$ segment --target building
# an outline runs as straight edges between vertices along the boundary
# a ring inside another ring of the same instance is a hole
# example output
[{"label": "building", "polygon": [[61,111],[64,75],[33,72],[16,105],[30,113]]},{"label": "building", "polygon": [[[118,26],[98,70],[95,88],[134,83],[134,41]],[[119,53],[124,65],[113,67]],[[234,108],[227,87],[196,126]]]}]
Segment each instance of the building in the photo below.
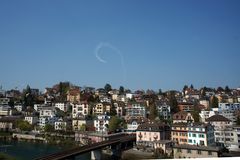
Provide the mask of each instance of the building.
[{"label": "building", "polygon": [[14,105],[14,107],[18,112],[22,112],[23,108],[23,106],[19,104],[18,105]]},{"label": "building", "polygon": [[10,101],[10,98],[0,98],[0,105],[8,105]]},{"label": "building", "polygon": [[81,102],[79,103],[71,104],[72,106],[72,117],[75,118],[80,117],[84,117],[88,115],[89,113],[89,106],[87,102]]},{"label": "building", "polygon": [[57,132],[57,130],[61,131],[59,130],[63,131],[66,131],[67,129],[67,122],[65,121],[61,118],[59,119],[58,120],[54,122],[54,128]]},{"label": "building", "polygon": [[96,131],[99,132],[108,132],[108,127],[110,119],[110,116],[104,115],[98,115],[96,119],[94,121],[94,126]]},{"label": "building", "polygon": [[208,111],[203,110],[199,113],[200,119],[200,121],[204,123],[207,121],[205,120],[212,116],[218,114],[218,112],[214,111]]},{"label": "building", "polygon": [[157,107],[158,112],[160,117],[164,118],[163,119],[167,120],[171,118],[171,109],[169,108],[172,108],[168,105],[164,104],[158,104]]},{"label": "building", "polygon": [[139,125],[143,124],[149,121],[148,120],[147,118],[142,118],[144,117],[137,118],[131,117],[130,119],[126,120],[127,126],[126,132],[131,132],[129,133],[133,132],[137,132],[136,131]]},{"label": "building", "polygon": [[55,115],[56,110],[55,109],[54,107],[43,107],[39,108],[40,115],[38,116],[43,117],[54,117]]},{"label": "building", "polygon": [[46,124],[49,124],[54,126],[54,123],[58,120],[57,117],[39,117],[39,123],[38,124],[40,128],[44,128]]},{"label": "building", "polygon": [[34,125],[38,123],[39,118],[36,116],[25,116],[24,120],[28,122],[29,124]]},{"label": "building", "polygon": [[181,123],[181,122],[185,123],[189,123],[194,122],[194,119],[191,113],[183,111],[182,111],[175,113],[173,116],[173,123]]},{"label": "building", "polygon": [[77,89],[70,89],[67,93],[67,101],[71,103],[81,102],[80,101],[80,89],[76,88]]},{"label": "building", "polygon": [[146,117],[146,111],[145,106],[141,103],[131,103],[133,104],[129,104],[126,108],[126,117]]},{"label": "building", "polygon": [[55,103],[55,107],[61,110],[62,111],[67,112],[67,108],[68,110],[67,105],[66,103]]},{"label": "building", "polygon": [[0,117],[7,116],[11,116],[12,114],[12,110],[10,106],[6,105],[0,105]]},{"label": "building", "polygon": [[109,103],[97,103],[93,108],[93,114],[100,115],[107,113],[110,113],[111,108],[111,104]]},{"label": "building", "polygon": [[229,149],[234,148],[237,144],[238,146],[238,141],[236,132],[233,129],[233,123],[227,118],[221,115],[214,115],[206,120],[206,122],[208,122],[214,126],[214,130],[215,142],[218,144],[222,144]]},{"label": "building", "polygon": [[223,110],[233,111],[240,110],[240,103],[219,103],[219,107],[217,108],[219,108],[219,112],[221,112]]},{"label": "building", "polygon": [[0,131],[13,131],[11,130],[15,129],[15,123],[17,119],[18,119],[20,118],[10,117],[2,117],[4,118],[0,118]]},{"label": "building", "polygon": [[240,149],[240,126],[238,125],[239,126],[235,126],[233,127],[238,139],[238,146],[236,150],[239,151]]},{"label": "building", "polygon": [[192,145],[205,146],[211,146],[215,145],[214,131],[214,127],[210,124],[200,123],[190,123],[192,124],[188,124],[188,144]]},{"label": "building", "polygon": [[145,147],[154,149],[155,148],[153,147],[157,145],[153,143],[156,142],[160,143],[160,141],[165,140],[170,140],[171,138],[171,130],[170,126],[167,125],[162,123],[152,122],[148,122],[140,125],[139,125],[136,131],[136,145],[139,146],[145,146]]},{"label": "building", "polygon": [[199,101],[199,104],[203,105],[205,109],[208,109],[210,104],[208,100],[203,99]]},{"label": "building", "polygon": [[171,137],[173,142],[177,143],[178,144],[188,144],[188,128],[187,123],[185,123],[179,122],[181,123],[176,123],[172,124]]},{"label": "building", "polygon": [[182,102],[178,104],[178,108],[180,112],[181,111],[190,112],[194,110],[194,105],[192,103]]},{"label": "building", "polygon": [[171,148],[173,148],[173,152],[174,158],[178,159],[183,158],[209,158],[220,157],[221,155],[220,149],[216,147],[205,146],[189,145],[183,144],[179,144],[181,145],[175,145]]},{"label": "building", "polygon": [[74,131],[81,131],[84,125],[85,127],[86,125],[86,130],[89,131],[93,131],[94,129],[94,125],[93,120],[89,120],[85,118],[81,117],[77,118],[73,118],[72,121],[72,127]]},{"label": "building", "polygon": [[121,117],[125,115],[125,104],[121,102],[116,102],[118,103],[114,103],[114,108],[116,109],[117,115],[117,116]]}]

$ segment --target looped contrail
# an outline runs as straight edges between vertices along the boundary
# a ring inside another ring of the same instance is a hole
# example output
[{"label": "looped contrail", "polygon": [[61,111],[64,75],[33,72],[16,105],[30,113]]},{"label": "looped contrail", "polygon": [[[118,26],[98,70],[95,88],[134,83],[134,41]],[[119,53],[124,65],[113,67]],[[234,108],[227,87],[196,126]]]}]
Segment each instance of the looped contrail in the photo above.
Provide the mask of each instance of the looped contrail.
[{"label": "looped contrail", "polygon": [[98,60],[103,63],[107,63],[107,61],[101,58],[99,55],[100,50],[105,47],[112,49],[114,52],[112,53],[115,53],[120,57],[122,70],[123,72],[123,82],[125,85],[126,77],[126,69],[125,65],[124,58],[120,50],[119,50],[115,47],[109,43],[105,42],[102,42],[98,44],[95,50],[95,55]]}]

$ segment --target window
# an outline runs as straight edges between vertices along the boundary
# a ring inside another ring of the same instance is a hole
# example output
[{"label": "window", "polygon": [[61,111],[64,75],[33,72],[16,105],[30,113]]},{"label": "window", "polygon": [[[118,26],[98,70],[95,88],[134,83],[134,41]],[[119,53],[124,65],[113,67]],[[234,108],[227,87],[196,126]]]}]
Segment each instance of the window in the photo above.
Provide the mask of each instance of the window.
[{"label": "window", "polygon": [[193,137],[196,137],[196,134],[193,134]]},{"label": "window", "polygon": [[190,143],[192,143],[192,140],[190,139],[187,141]]},{"label": "window", "polygon": [[212,155],[212,152],[210,151],[208,151],[208,155]]},{"label": "window", "polygon": [[202,151],[198,150],[198,154],[201,154],[201,152]]},{"label": "window", "polygon": [[188,148],[187,153],[191,153],[191,150],[189,149]]}]

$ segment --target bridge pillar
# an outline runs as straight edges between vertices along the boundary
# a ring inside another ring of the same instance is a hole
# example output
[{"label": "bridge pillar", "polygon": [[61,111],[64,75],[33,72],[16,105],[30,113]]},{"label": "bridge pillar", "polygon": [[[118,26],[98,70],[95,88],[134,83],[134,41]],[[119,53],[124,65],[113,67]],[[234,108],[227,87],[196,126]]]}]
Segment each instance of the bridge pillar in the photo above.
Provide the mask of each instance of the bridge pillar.
[{"label": "bridge pillar", "polygon": [[101,153],[102,155],[101,150],[93,150],[95,151],[91,151],[91,160],[101,160]]}]

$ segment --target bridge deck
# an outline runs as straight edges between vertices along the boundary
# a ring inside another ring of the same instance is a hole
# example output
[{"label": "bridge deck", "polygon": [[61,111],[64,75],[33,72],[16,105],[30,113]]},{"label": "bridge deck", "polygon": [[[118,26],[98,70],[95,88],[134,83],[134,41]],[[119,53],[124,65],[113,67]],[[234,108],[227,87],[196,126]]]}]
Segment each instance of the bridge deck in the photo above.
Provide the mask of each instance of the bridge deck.
[{"label": "bridge deck", "polygon": [[125,143],[123,142],[133,141],[135,140],[135,136],[125,136],[117,139],[109,140],[92,144],[91,145],[87,145],[70,149],[56,153],[51,154],[43,157],[37,158],[35,159],[38,160],[58,160],[63,159],[74,156],[89,152],[95,150],[106,147],[107,146],[119,143]]}]

